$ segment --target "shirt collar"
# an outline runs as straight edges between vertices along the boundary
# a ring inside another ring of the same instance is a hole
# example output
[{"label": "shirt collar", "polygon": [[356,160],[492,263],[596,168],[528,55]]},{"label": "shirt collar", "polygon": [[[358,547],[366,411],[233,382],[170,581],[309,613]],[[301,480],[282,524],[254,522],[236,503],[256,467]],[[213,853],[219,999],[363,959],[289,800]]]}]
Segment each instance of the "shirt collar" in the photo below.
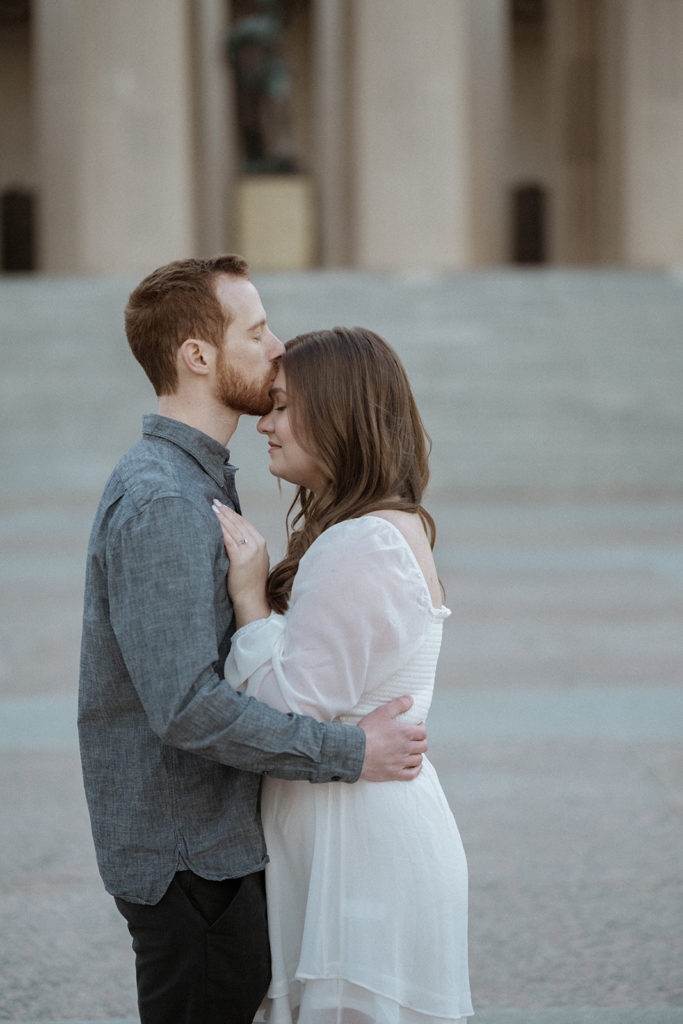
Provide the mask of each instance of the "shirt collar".
[{"label": "shirt collar", "polygon": [[231,466],[229,449],[199,430],[179,421],[157,414],[148,414],[143,416],[143,436],[159,437],[172,443],[194,458],[211,477],[220,485],[224,485],[226,469],[235,472],[235,467]]}]

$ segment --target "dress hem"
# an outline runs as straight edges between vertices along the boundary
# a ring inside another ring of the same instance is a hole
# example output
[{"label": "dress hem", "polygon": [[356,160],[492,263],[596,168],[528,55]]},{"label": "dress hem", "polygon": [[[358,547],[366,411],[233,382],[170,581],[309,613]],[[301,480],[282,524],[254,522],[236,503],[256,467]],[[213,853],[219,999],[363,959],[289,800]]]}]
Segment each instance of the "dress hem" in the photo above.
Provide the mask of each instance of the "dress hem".
[{"label": "dress hem", "polygon": [[[453,1016],[451,1012],[445,1012],[441,1010],[429,1010],[396,997],[396,996],[342,974],[308,974],[296,972],[293,979],[293,983],[304,985],[309,982],[335,982],[347,984],[375,996],[389,1001],[397,1006],[410,1012],[416,1014],[439,1021],[446,1021],[450,1024],[460,1024],[475,1016],[471,1003],[467,1004],[470,1008],[459,1011],[459,1015]],[[266,998],[266,1003],[288,998],[292,988],[292,983],[283,991],[272,995],[270,990]],[[294,1009],[299,1009],[297,1003]]]}]

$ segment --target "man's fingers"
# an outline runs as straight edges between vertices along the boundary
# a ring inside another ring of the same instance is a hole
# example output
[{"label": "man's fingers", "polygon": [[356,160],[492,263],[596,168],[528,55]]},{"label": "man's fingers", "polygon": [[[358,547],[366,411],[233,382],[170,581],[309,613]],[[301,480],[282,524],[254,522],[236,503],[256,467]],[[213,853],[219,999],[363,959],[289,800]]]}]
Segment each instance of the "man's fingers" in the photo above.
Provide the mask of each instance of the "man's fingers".
[{"label": "man's fingers", "polygon": [[427,752],[427,730],[424,722],[413,722],[400,717],[415,704],[409,694],[396,698],[365,716],[358,724],[366,732],[366,753],[362,773],[363,778],[370,781],[408,781],[416,777],[422,769],[423,754]]},{"label": "man's fingers", "polygon": [[404,736],[410,753],[425,753],[427,750],[427,730],[424,722],[418,723],[405,723],[404,730]]},{"label": "man's fingers", "polygon": [[393,779],[396,781],[409,781],[417,777],[421,772],[423,765],[422,759],[421,757],[418,763],[407,763],[396,769],[393,775]]},{"label": "man's fingers", "polygon": [[408,695],[404,695],[393,699],[383,706],[384,710],[388,717],[395,718],[403,714],[411,708],[414,702],[412,697]]}]

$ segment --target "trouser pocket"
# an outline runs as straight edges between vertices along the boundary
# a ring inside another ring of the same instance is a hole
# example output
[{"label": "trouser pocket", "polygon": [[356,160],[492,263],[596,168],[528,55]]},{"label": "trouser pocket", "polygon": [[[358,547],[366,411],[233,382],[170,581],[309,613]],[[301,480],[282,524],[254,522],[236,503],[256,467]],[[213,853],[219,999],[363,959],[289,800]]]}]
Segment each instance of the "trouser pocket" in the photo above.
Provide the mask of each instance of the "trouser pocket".
[{"label": "trouser pocket", "polygon": [[177,874],[160,902],[153,906],[134,904],[116,898],[118,908],[127,921],[135,953],[140,1017],[142,1024],[250,1024],[267,990],[270,978],[270,960],[265,902],[265,890],[262,872],[239,879],[214,882],[184,871]]},{"label": "trouser pocket", "polygon": [[191,871],[187,870],[176,873],[175,880],[184,893],[190,903],[201,916],[208,926],[212,926],[221,916],[227,912],[238,894],[243,882],[243,878],[232,878],[218,881],[206,879]]}]

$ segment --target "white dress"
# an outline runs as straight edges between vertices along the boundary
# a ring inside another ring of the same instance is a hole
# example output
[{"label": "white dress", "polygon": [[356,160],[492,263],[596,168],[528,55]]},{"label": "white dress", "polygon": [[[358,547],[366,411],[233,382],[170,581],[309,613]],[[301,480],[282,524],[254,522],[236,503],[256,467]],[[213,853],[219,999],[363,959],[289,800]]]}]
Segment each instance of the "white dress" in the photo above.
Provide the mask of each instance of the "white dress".
[{"label": "white dress", "polygon": [[[459,832],[433,767],[426,758],[421,774],[411,782],[315,784],[264,778],[261,813],[270,860],[266,873],[273,978],[264,1007],[269,1024],[452,1024],[471,1015],[467,952],[467,867]],[[277,708],[310,715],[319,720],[353,723],[394,696],[410,693],[416,701],[406,718],[424,721],[430,706],[443,623],[450,610],[433,607],[427,585],[412,550],[399,530],[385,519],[370,515],[337,524],[323,533],[301,559],[287,613],[251,623],[236,633],[224,672],[229,683]]]}]

